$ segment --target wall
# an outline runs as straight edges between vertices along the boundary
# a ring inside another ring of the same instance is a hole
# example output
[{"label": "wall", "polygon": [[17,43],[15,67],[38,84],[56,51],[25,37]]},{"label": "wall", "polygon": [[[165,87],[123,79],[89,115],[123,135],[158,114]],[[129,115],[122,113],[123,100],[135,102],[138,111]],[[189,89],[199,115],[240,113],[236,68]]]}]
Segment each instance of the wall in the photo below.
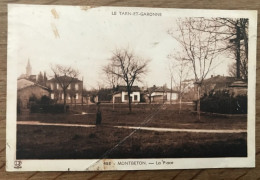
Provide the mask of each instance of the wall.
[{"label": "wall", "polygon": [[[67,101],[65,101],[69,104],[80,103],[82,103],[82,89],[83,83],[81,82],[72,82],[68,88],[66,92],[67,92]],[[52,99],[56,99],[57,101],[57,103],[63,103],[64,101],[64,95],[61,87],[60,84],[56,83],[57,82],[52,82],[48,81],[47,84],[48,87],[52,90],[51,97]],[[77,90],[75,84],[78,84]],[[74,98],[75,94],[76,95],[76,99],[75,100],[75,96]]]},{"label": "wall", "polygon": [[[173,93],[167,92],[167,101],[170,101],[172,99],[173,100],[177,100],[178,98],[178,94],[177,93]],[[171,96],[172,93],[172,98]]]},{"label": "wall", "polygon": [[[133,92],[129,95],[132,97],[132,101],[133,103],[138,102],[140,102],[140,92]],[[122,92],[122,102],[126,103],[127,101],[128,103],[128,99],[125,99],[125,96],[129,94],[126,92]],[[134,96],[136,95],[137,96],[137,100],[134,100]]]},{"label": "wall", "polygon": [[30,86],[22,89],[18,91],[18,97],[20,100],[20,104],[21,106],[19,107],[23,108],[27,108],[28,107],[29,99],[31,96],[35,95],[37,99],[41,99],[40,98],[45,95],[47,96],[51,96],[50,95],[49,91],[46,90],[38,86],[34,85],[32,86]]}]

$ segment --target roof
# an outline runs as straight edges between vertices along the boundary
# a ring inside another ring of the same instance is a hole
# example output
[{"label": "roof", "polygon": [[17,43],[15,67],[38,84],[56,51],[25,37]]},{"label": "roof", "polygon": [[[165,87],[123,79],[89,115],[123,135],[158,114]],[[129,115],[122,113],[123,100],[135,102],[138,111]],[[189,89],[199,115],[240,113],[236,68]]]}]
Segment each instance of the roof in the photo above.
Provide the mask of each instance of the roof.
[{"label": "roof", "polygon": [[[119,92],[125,91],[126,93],[127,89],[127,86],[117,86],[115,90]],[[140,91],[140,88],[137,86],[132,86],[131,91],[133,92],[136,91],[134,92],[139,91]]]},{"label": "roof", "polygon": [[[57,78],[61,78],[59,79],[70,81],[71,79],[71,77],[67,76],[60,76]],[[56,78],[53,78],[47,81],[48,82],[57,82]],[[77,78],[73,78],[73,82],[83,82]]]},{"label": "roof", "polygon": [[147,91],[150,90],[152,92],[169,92],[170,94],[170,92],[174,93],[178,93],[178,91],[172,89],[172,90],[166,87],[158,87],[154,86],[149,88],[148,87]]},{"label": "roof", "polygon": [[19,90],[24,88],[27,87],[35,85],[35,83],[26,79],[18,79],[17,84],[17,89]]},{"label": "roof", "polygon": [[41,88],[49,91],[50,89],[46,87],[39,84],[33,82],[27,79],[18,79],[17,82],[17,90],[19,90],[32,86],[36,86],[41,87]]},{"label": "roof", "polygon": [[239,80],[235,81],[228,87],[234,87],[247,88],[247,83],[243,81]]},{"label": "roof", "polygon": [[184,83],[194,83],[195,81],[195,79],[187,79],[182,81]]},{"label": "roof", "polygon": [[210,83],[208,84],[217,83],[223,83],[227,84],[225,83],[230,83],[230,84],[236,80],[236,78],[234,77],[223,76],[217,75],[219,76],[215,76],[204,80],[204,84]]},{"label": "roof", "polygon": [[223,76],[217,75],[219,76],[216,76],[209,78],[203,81],[205,82],[202,84],[206,87],[207,86],[211,86],[211,88],[217,90],[217,89],[221,89],[231,87],[247,87],[247,83],[242,80],[238,80],[238,79],[234,77]]}]

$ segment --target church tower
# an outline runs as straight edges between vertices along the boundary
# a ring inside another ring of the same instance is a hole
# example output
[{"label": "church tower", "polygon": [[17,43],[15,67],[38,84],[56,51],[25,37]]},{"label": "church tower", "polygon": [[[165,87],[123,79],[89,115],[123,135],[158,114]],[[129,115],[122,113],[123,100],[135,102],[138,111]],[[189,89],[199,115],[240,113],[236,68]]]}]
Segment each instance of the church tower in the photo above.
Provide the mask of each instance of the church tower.
[{"label": "church tower", "polygon": [[26,76],[29,77],[31,75],[32,71],[31,64],[30,66],[30,62],[29,58],[27,63],[26,70]]}]

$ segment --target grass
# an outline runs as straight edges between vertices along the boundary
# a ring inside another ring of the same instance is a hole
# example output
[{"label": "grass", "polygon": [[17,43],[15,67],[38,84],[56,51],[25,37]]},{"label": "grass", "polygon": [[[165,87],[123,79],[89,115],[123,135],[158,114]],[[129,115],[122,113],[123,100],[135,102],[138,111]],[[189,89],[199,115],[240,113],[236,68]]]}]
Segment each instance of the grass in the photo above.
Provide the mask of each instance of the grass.
[{"label": "grass", "polygon": [[[197,120],[196,114],[192,113],[192,106],[184,106],[180,115],[178,112],[178,105],[167,105],[164,109],[159,111],[148,124],[144,125],[151,127],[176,128],[199,129],[247,129],[247,117],[226,117],[210,116],[206,115],[202,116],[200,121]],[[133,111],[130,115],[126,104],[116,104],[114,111],[111,104],[102,104],[102,124],[110,126],[137,126],[147,119],[146,118],[155,112],[161,105],[157,104],[139,104],[133,105]],[[83,107],[83,111],[80,105],[73,111],[83,112],[82,111],[89,113],[85,115],[75,115],[74,113],[62,114],[31,114],[28,116],[18,116],[18,120],[27,121],[38,121],[42,122],[59,123],[66,123],[91,124],[95,124],[96,112],[96,105],[91,105],[88,107]]]},{"label": "grass", "polygon": [[[133,130],[122,129],[107,127],[86,128],[76,127],[66,127],[18,125],[17,152],[17,159],[83,159],[102,158],[106,151],[110,150],[124,138],[130,134]],[[169,132],[162,132],[144,131],[140,130],[135,133],[109,154],[105,158],[159,158],[210,157],[242,157],[247,156],[246,133],[234,134],[209,134],[205,133]]]},{"label": "grass", "polygon": [[[119,125],[138,126],[150,116],[154,115],[150,122],[144,126],[170,128],[205,129],[246,129],[247,121],[245,117],[229,117],[229,118],[210,116],[202,116],[200,121],[197,120],[196,115],[192,114],[190,106],[186,106],[180,115],[176,105],[166,105],[162,110],[158,104],[145,104],[133,105],[133,113],[129,114],[126,105],[119,105],[118,103],[113,111],[112,106],[103,104],[102,107],[102,114],[103,118],[101,126],[88,128],[80,127],[39,126],[23,125],[17,125],[17,159],[86,159],[101,158],[109,150],[113,148],[134,130],[128,129],[121,129],[113,127]],[[247,133],[224,134],[204,133],[178,132],[162,132],[138,130],[107,155],[105,158],[174,158],[221,157],[247,157]],[[83,107],[84,111],[90,113],[86,115],[76,115],[72,113],[65,114],[34,114],[18,116],[18,121],[33,121],[48,122],[90,124],[95,124],[95,105],[87,107]],[[81,107],[76,107],[73,112],[80,112]],[[156,111],[160,108],[160,111]]]}]

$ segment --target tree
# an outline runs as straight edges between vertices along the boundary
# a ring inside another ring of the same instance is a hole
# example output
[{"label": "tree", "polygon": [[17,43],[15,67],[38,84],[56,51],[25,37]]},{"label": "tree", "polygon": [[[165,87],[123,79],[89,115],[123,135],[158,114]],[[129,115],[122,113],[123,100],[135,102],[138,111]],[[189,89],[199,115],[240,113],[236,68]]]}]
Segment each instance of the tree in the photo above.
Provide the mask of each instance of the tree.
[{"label": "tree", "polygon": [[37,83],[41,85],[44,85],[44,78],[42,74],[42,73],[41,71],[38,75],[37,79]]},{"label": "tree", "polygon": [[75,102],[74,96],[75,97],[76,96],[76,92],[75,89],[72,88],[68,90],[67,88],[67,94],[71,102],[70,102],[72,106],[73,102],[73,98]]},{"label": "tree", "polygon": [[74,69],[70,66],[55,65],[56,66],[52,66],[51,68],[54,74],[54,77],[57,82],[60,86],[63,92],[64,106],[64,112],[66,112],[66,104],[67,94],[67,90],[69,86],[73,81],[77,80],[77,75],[78,77],[79,73],[78,71]]},{"label": "tree", "polygon": [[164,104],[165,100],[167,100],[167,88],[168,90],[167,85],[166,83],[162,86],[163,94],[163,99],[162,103]]},{"label": "tree", "polygon": [[218,52],[221,53],[226,53],[231,54],[232,57],[236,59],[236,76],[239,80],[241,78],[247,80],[247,76],[248,54],[248,23],[249,25],[248,19],[242,18],[238,19],[226,18],[211,18],[205,19],[203,18],[206,23],[208,24],[206,28],[204,26],[200,27],[195,27],[196,30],[210,33],[215,34],[218,36],[216,40],[217,40],[218,44]]},{"label": "tree", "polygon": [[[178,91],[179,107],[179,113],[181,112],[182,104],[182,99],[186,89],[188,87],[188,83],[183,82],[189,77],[191,69],[190,66],[189,61],[185,60],[185,58],[181,57],[181,55],[180,53],[176,53],[168,56],[170,58],[169,65],[169,69],[171,77],[171,85],[173,80],[174,83],[177,91]],[[174,79],[173,77],[173,73],[174,74],[176,75]],[[172,84],[171,86],[171,95],[172,93]],[[176,77],[177,75],[177,79]]]},{"label": "tree", "polygon": [[226,49],[230,51],[236,59],[236,76],[239,80],[241,78],[247,80],[247,72],[248,66],[247,68],[248,62],[248,19],[246,19],[242,18],[238,19],[214,18],[216,19],[213,19],[218,26],[227,27],[225,28],[225,32],[219,32],[220,35],[226,38],[222,38],[222,41],[226,42]]},{"label": "tree", "polygon": [[46,75],[46,72],[44,72],[43,81],[44,81],[44,85],[45,87],[48,79]]},{"label": "tree", "polygon": [[[177,30],[178,34],[176,35],[171,32],[168,32],[180,43],[183,54],[182,52],[182,57],[183,61],[186,61],[190,63],[192,68],[197,89],[197,110],[198,118],[200,121],[200,92],[201,86],[204,80],[208,74],[211,68],[213,62],[218,54],[217,42],[218,34],[211,32],[217,31],[218,27],[211,26],[209,22],[204,20],[204,18],[184,18],[182,19],[178,19],[176,23],[177,25]],[[212,29],[208,32],[208,28]]]},{"label": "tree", "polygon": [[149,104],[151,104],[152,98],[152,93],[154,93],[157,87],[155,85],[149,88],[148,86],[147,89],[148,96],[149,102]]},{"label": "tree", "polygon": [[238,76],[237,75],[237,70],[236,63],[233,63],[229,65],[228,68],[228,72],[229,76],[234,77]]},{"label": "tree", "polygon": [[126,85],[128,96],[128,100],[129,110],[130,114],[132,112],[131,103],[131,96],[133,83],[137,81],[141,81],[141,79],[142,75],[146,74],[147,70],[148,60],[144,60],[134,55],[134,53],[126,49],[121,49],[123,50],[117,50],[114,52],[112,57],[108,66],[104,67],[104,70],[109,74],[116,75],[116,76],[124,81]]},{"label": "tree", "polygon": [[107,82],[111,88],[112,90],[112,95],[113,111],[115,107],[115,104],[114,106],[115,101],[114,97],[113,97],[116,91],[116,87],[120,84],[121,81],[120,76],[116,75],[117,74],[110,73],[110,69],[111,70],[114,72],[115,72],[119,73],[120,71],[120,67],[118,67],[113,64],[112,65],[113,61],[112,63],[107,65],[103,67],[103,72],[105,73]]},{"label": "tree", "polygon": [[110,69],[111,70],[118,73],[120,72],[120,67],[117,67],[113,64],[109,64],[105,66],[104,65],[103,70],[104,74],[105,72],[106,80],[109,85],[113,90],[119,85],[121,81],[119,80],[121,80],[119,76],[114,74],[110,73]]},{"label": "tree", "polygon": [[82,97],[86,99],[85,100],[87,104],[88,107],[89,104],[89,98],[90,94],[89,96],[90,93],[84,88],[83,87],[82,93]]},{"label": "tree", "polygon": [[[242,59],[240,66],[240,75],[243,80],[247,80],[248,76],[248,63],[247,61],[243,61]],[[235,62],[231,64],[228,67],[228,72],[229,76],[233,77],[237,77],[237,63]]]}]

